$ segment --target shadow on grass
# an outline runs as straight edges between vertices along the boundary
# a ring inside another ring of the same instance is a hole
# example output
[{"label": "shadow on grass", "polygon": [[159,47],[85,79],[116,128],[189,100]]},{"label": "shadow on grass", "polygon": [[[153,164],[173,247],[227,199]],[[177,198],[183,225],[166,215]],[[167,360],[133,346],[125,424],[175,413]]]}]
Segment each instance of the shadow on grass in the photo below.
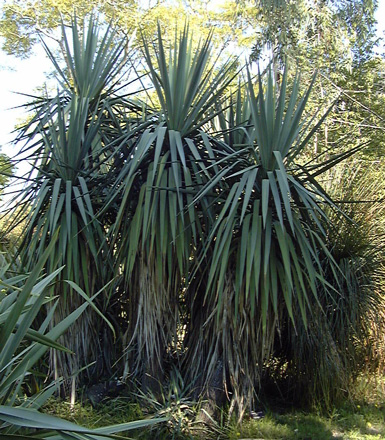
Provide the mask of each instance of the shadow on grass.
[{"label": "shadow on grass", "polygon": [[254,420],[244,421],[240,430],[232,432],[231,439],[267,439],[271,440],[276,439],[299,440],[326,440],[342,438],[342,437],[335,437],[328,421],[317,416],[310,415],[306,415],[299,413],[294,413],[290,414],[277,416],[272,414],[267,416],[263,419],[255,421]]},{"label": "shadow on grass", "polygon": [[296,411],[286,413],[282,415],[271,413],[263,419],[255,421],[253,420],[245,421],[240,429],[233,431],[230,436],[231,439],[266,439],[271,440],[276,439],[299,440],[376,440],[385,439],[385,407],[374,404],[365,404],[357,405],[348,404],[335,409],[332,414],[328,415],[310,413],[304,413]]}]

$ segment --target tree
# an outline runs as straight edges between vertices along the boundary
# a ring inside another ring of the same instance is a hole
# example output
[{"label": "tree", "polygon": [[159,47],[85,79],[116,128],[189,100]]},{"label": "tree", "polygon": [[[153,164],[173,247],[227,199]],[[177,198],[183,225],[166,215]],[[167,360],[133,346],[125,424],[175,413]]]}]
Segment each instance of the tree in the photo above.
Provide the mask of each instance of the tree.
[{"label": "tree", "polygon": [[[373,78],[382,74],[373,72],[373,68],[381,70],[381,63],[374,53],[375,46],[378,42],[375,33],[375,23],[374,13],[378,4],[371,0],[359,0],[351,2],[337,1],[316,1],[306,2],[299,0],[294,2],[281,2],[261,1],[257,14],[260,24],[260,30],[256,35],[252,58],[257,61],[267,46],[271,55],[275,74],[279,76],[282,63],[291,63],[301,70],[302,77],[308,77],[307,84],[315,68],[320,70],[319,80],[315,86],[318,91],[309,103],[309,108],[315,109],[328,104],[338,97],[339,104],[324,125],[324,130],[315,139],[314,151],[316,155],[322,152],[333,154],[337,145],[341,146],[341,139],[344,139],[346,131],[357,133],[357,136],[350,136],[348,142],[352,139],[363,139],[362,132],[368,133],[366,140],[372,145],[382,146],[383,123],[377,105],[381,99],[381,84],[373,82]],[[369,124],[372,130],[367,130]]]},{"label": "tree", "polygon": [[10,159],[4,154],[0,154],[0,193],[2,192],[4,187],[7,183],[12,175],[13,171],[13,166],[11,163]]},{"label": "tree", "polygon": [[[39,99],[36,103],[33,116],[21,130],[18,141],[27,143],[21,153],[28,151],[38,174],[31,177],[30,185],[21,190],[16,221],[23,217],[26,225],[19,251],[22,263],[26,270],[32,269],[52,237],[58,234],[59,238],[48,260],[46,268],[50,273],[59,265],[64,267],[60,277],[62,283],[54,292],[62,298],[53,316],[53,326],[78,307],[81,297],[104,288],[107,292],[113,276],[109,247],[105,239],[104,222],[95,220],[94,216],[100,206],[100,198],[105,190],[103,179],[104,169],[110,166],[107,153],[111,145],[107,139],[108,129],[114,124],[115,114],[106,99],[113,99],[113,81],[121,66],[120,60],[124,45],[112,46],[112,33],[107,29],[101,37],[95,22],[92,18],[85,32],[81,36],[75,20],[72,35],[72,51],[66,33],[63,32],[69,71],[61,70],[52,53],[48,52],[62,80],[62,88],[56,97]],[[51,368],[55,378],[62,376],[68,381],[72,381],[71,393],[74,397],[77,379],[82,377],[81,368],[93,362],[94,366],[88,370],[88,376],[102,377],[110,366],[108,357],[103,355],[102,327],[104,322],[113,332],[113,327],[103,313],[108,309],[108,293],[93,308],[93,313],[88,312],[76,323],[72,333],[66,334],[63,341],[74,354],[52,352]],[[97,319],[98,313],[104,320]],[[62,282],[68,279],[70,284]]]},{"label": "tree", "polygon": [[[25,57],[29,55],[33,47],[39,40],[39,36],[56,40],[60,44],[63,55],[63,35],[60,30],[62,19],[66,25],[71,25],[71,20],[74,10],[80,20],[92,12],[101,14],[107,22],[113,22],[118,41],[123,36],[131,33],[139,27],[141,32],[145,34],[150,40],[156,37],[158,21],[162,24],[164,35],[171,42],[174,38],[174,30],[176,26],[182,29],[187,19],[191,28],[195,28],[200,31],[192,34],[198,39],[203,35],[207,36],[213,27],[217,30],[212,40],[221,46],[225,46],[235,41],[238,47],[246,47],[250,44],[250,40],[242,29],[244,22],[238,20],[238,7],[234,1],[227,2],[222,6],[210,8],[208,2],[199,0],[193,2],[178,0],[171,2],[163,0],[146,2],[135,0],[126,1],[120,0],[112,3],[106,0],[94,0],[90,1],[78,0],[69,2],[65,0],[52,2],[51,0],[19,2],[15,0],[6,0],[1,8],[2,14],[0,21],[0,34],[3,38],[3,49],[6,53]],[[232,46],[229,51],[234,51]]]},{"label": "tree", "polygon": [[[143,64],[123,76],[125,66],[134,65],[124,40],[117,45],[113,31],[92,19],[82,27],[73,22],[71,39],[62,29],[66,70],[47,48],[61,82],[57,97],[39,97],[34,104],[34,115],[21,130],[19,140],[26,142],[22,150],[35,160],[36,175],[31,175],[30,185],[24,189],[19,217],[25,216],[27,225],[19,251],[26,268],[32,268],[54,234],[60,235],[47,264],[47,272],[62,264],[61,282],[54,292],[61,297],[56,320],[72,312],[79,294],[85,298],[95,289],[102,292],[94,307],[78,321],[77,329],[64,342],[78,357],[51,358],[52,368],[67,379],[78,376],[80,383],[98,381],[114,373],[155,392],[173,367],[197,387],[197,394],[219,403],[231,391],[230,407],[242,416],[257,397],[261,381],[281,343],[289,342],[293,352],[308,355],[309,351],[296,350],[319,338],[328,346],[340,343],[325,323],[318,335],[314,330],[326,312],[333,314],[340,299],[340,270],[331,251],[328,211],[337,209],[318,181],[320,176],[359,148],[309,160],[309,144],[335,106],[331,105],[319,119],[308,106],[316,78],[303,91],[299,77],[285,70],[278,79],[274,68],[254,78],[247,68],[244,74],[237,70],[238,60],[230,59],[225,62],[213,50],[214,42],[211,33],[196,46],[187,25],[170,41],[158,25],[156,43],[145,31],[140,35]],[[78,370],[92,363],[89,377]],[[320,349],[319,356],[329,360],[327,351]],[[331,393],[332,386],[324,388],[324,396]],[[343,336],[350,338],[349,326]],[[287,352],[283,362],[292,360]],[[340,360],[342,355],[338,350],[335,359]],[[317,383],[322,389],[324,376]]]},{"label": "tree", "polygon": [[[67,378],[76,375],[83,365],[96,361],[90,375],[94,381],[108,372],[107,362],[98,370],[101,353],[116,359],[112,342],[115,332],[125,353],[123,376],[134,376],[147,388],[154,390],[167,371],[167,365],[176,365],[191,382],[197,378],[201,395],[210,396],[219,377],[219,388],[233,390],[232,404],[242,414],[254,399],[264,362],[269,356],[279,324],[283,320],[296,327],[298,318],[306,326],[311,310],[328,291],[320,259],[322,254],[332,268],[335,263],[326,249],[323,223],[327,221],[319,202],[331,203],[315,180],[318,175],[335,164],[340,158],[315,165],[299,166],[296,161],[320,123],[312,128],[301,121],[310,92],[299,102],[299,80],[295,79],[291,93],[286,90],[288,77],[284,73],[280,90],[271,73],[265,82],[259,75],[256,96],[252,77],[226,102],[228,89],[238,75],[231,60],[217,67],[211,63],[212,40],[210,35],[195,49],[186,26],[168,50],[159,27],[155,51],[144,35],[142,43],[149,81],[156,93],[159,106],[146,106],[129,97],[134,92],[115,94],[114,88],[120,67],[124,44],[114,47],[110,30],[100,37],[92,19],[82,35],[74,22],[72,28],[73,50],[65,36],[66,57],[69,70],[62,70],[54,57],[50,55],[64,86],[57,97],[40,99],[35,116],[22,131],[20,138],[28,141],[22,151],[29,151],[38,172],[22,195],[28,224],[20,250],[25,267],[31,268],[54,234],[59,233],[59,239],[48,261],[47,270],[63,264],[62,278],[69,280],[70,288],[62,285],[54,291],[61,296],[56,319],[60,320],[76,306],[77,294],[86,295],[91,291],[104,289],[104,297],[79,320],[76,331],[65,340],[66,344],[84,363],[73,357],[53,358],[53,369]],[[299,316],[292,314],[295,307],[300,308]],[[113,282],[113,288],[103,287]]]},{"label": "tree", "polygon": [[[337,137],[343,138],[347,121],[356,133],[368,132],[368,142],[379,145],[378,138],[383,132],[381,119],[373,116],[380,111],[375,108],[369,123],[366,109],[371,109],[363,91],[373,97],[377,95],[369,68],[376,42],[374,13],[378,4],[372,0],[357,0],[353,2],[316,0],[309,2],[298,0],[293,2],[271,1],[246,2],[242,0],[226,0],[212,7],[207,1],[197,1],[149,2],[145,5],[137,1],[114,3],[103,1],[69,3],[56,1],[54,7],[49,0],[37,3],[33,1],[20,3],[8,0],[3,5],[3,26],[4,48],[8,53],[27,54],[39,35],[48,35],[58,40],[64,55],[62,35],[56,31],[62,16],[68,25],[73,6],[82,17],[92,9],[99,12],[108,20],[113,20],[119,36],[129,33],[139,24],[141,31],[149,40],[156,39],[156,24],[159,19],[168,45],[172,44],[175,24],[181,29],[185,20],[189,20],[191,28],[197,29],[193,36],[208,35],[210,28],[214,28],[213,41],[229,53],[240,53],[247,49],[246,57],[252,47],[250,59],[255,61],[271,55],[275,74],[278,80],[284,63],[290,63],[301,69],[304,87],[310,83],[313,71],[318,68],[321,74],[314,86],[317,90],[309,103],[309,108],[316,109],[320,107],[325,108],[343,92],[339,101],[345,103],[329,116],[333,120],[325,122],[323,131],[315,137],[313,151],[317,154],[330,151],[333,155]],[[366,86],[364,90],[354,81],[359,76],[363,85],[373,85],[370,89]],[[365,130],[365,125],[376,126],[376,130]],[[343,107],[350,109],[354,106],[354,111],[344,112]]]},{"label": "tree", "polygon": [[368,0],[357,0],[352,2],[315,0],[308,2],[297,0],[293,2],[276,1],[264,1],[258,2],[259,8],[255,10],[259,20],[260,32],[256,35],[253,56],[258,60],[264,46],[268,46],[275,58],[282,62],[286,57],[293,60],[302,69],[313,69],[318,66],[331,74],[332,69],[355,66],[370,58],[377,40],[375,34],[375,21],[374,14],[377,7],[376,1]]}]

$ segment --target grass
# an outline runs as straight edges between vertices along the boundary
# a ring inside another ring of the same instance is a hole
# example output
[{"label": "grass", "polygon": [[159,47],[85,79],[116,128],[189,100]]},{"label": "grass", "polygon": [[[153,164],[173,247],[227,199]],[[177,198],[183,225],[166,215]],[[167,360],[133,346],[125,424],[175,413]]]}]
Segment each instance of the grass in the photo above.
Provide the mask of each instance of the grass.
[{"label": "grass", "polygon": [[[127,398],[118,397],[113,399],[105,400],[95,408],[87,401],[83,402],[77,402],[72,406],[68,401],[60,399],[51,398],[45,405],[42,410],[47,413],[92,429],[110,425],[125,423],[157,415],[162,416],[166,416],[169,414],[154,414],[152,408],[142,407],[137,403],[134,403]],[[130,431],[126,433],[118,434],[123,437],[130,438],[139,438],[143,440],[154,438],[154,430],[156,433],[155,438],[159,440],[180,439],[190,439],[192,436],[181,435],[181,426],[176,426],[174,420],[174,424],[162,424],[153,428],[145,430]],[[186,418],[181,414],[180,422]],[[183,406],[180,412],[183,413]]]},{"label": "grass", "polygon": [[230,428],[228,437],[230,440],[237,439],[262,439],[315,440],[380,440],[385,438],[385,377],[367,374],[357,378],[353,394],[339,405],[328,412],[318,409],[308,412],[304,412],[297,409],[287,409],[280,411],[272,406],[268,408],[266,415],[262,420],[245,420],[239,428],[235,424]]},{"label": "grass", "polygon": [[[197,433],[195,439],[201,439],[236,440],[240,439],[277,440],[380,440],[385,438],[385,377],[371,376],[367,375],[359,378],[353,395],[343,403],[327,413],[319,409],[306,412],[291,408],[282,410],[276,406],[269,406],[266,411],[266,416],[258,420],[245,419],[241,426],[231,422],[229,426],[214,430],[210,433],[205,429],[203,437]],[[148,408],[144,408],[126,398],[121,397],[105,401],[95,409],[88,402],[76,403],[72,409],[68,402],[52,399],[44,406],[44,411],[91,428],[95,428],[110,424],[116,424],[139,419],[148,416]],[[154,436],[154,432],[129,432],[130,438],[185,439],[192,439],[191,435],[182,437],[180,432],[169,430],[164,425]]]},{"label": "grass", "polygon": [[238,430],[235,426],[230,433],[229,439],[277,439],[300,440],[328,440],[332,439],[345,440],[368,440],[381,439],[385,438],[385,408],[377,405],[368,404],[362,405],[355,405],[350,403],[342,406],[329,415],[323,415],[317,412],[309,413],[305,413],[297,411],[291,411],[285,414],[268,413],[263,419],[255,421],[245,421]]},{"label": "grass", "polygon": [[[42,409],[44,412],[92,429],[100,427],[128,422],[145,418],[142,410],[138,404],[130,402],[124,398],[118,398],[109,400],[95,408],[88,402],[83,402],[79,401],[72,405],[67,401],[60,399],[51,398]],[[135,435],[135,431],[129,431],[129,438]],[[125,437],[123,432],[122,436]]]}]

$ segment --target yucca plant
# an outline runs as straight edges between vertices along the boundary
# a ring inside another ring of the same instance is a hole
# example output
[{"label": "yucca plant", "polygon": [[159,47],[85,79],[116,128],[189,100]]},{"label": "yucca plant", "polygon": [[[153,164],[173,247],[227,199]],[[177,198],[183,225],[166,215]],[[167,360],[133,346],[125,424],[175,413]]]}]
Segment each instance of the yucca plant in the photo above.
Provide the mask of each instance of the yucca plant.
[{"label": "yucca plant", "polygon": [[316,176],[330,168],[349,153],[308,168],[301,165],[299,159],[313,133],[317,130],[326,114],[313,126],[303,118],[305,108],[312,86],[300,97],[298,76],[294,79],[290,91],[287,90],[287,71],[278,92],[270,72],[265,83],[260,73],[257,78],[258,96],[255,95],[254,82],[249,74],[245,92],[239,91],[235,102],[225,118],[220,118],[224,141],[218,140],[215,147],[215,159],[210,167],[211,178],[194,199],[193,204],[210,195],[212,202],[213,221],[208,228],[202,253],[197,261],[199,278],[191,298],[191,322],[186,344],[190,349],[187,354],[188,373],[190,378],[202,375],[204,387],[221,386],[223,391],[231,391],[231,408],[237,407],[241,416],[246,408],[252,405],[257,392],[264,364],[269,359],[275,338],[283,322],[288,322],[294,333],[299,326],[307,328],[314,307],[318,308],[332,287],[325,275],[325,258],[331,275],[337,275],[339,268],[328,249],[324,225],[328,221],[323,206],[333,204],[316,180]]},{"label": "yucca plant", "polygon": [[197,417],[200,412],[200,404],[192,399],[193,383],[185,384],[182,375],[175,367],[169,374],[169,378],[160,385],[160,392],[156,395],[151,392],[144,392],[139,389],[135,394],[138,399],[139,403],[149,411],[159,416],[167,418],[167,423],[160,425],[156,427],[156,436],[161,438],[178,439],[193,439],[198,433],[202,434],[204,427],[201,420]]},{"label": "yucca plant", "polygon": [[384,247],[384,224],[383,220],[384,206],[382,195],[383,189],[379,183],[379,175],[376,164],[365,164],[355,159],[337,167],[326,175],[328,191],[338,203],[345,215],[341,216],[334,211],[327,212],[333,223],[328,232],[329,247],[344,276],[339,285],[342,294],[339,299],[338,306],[329,317],[334,337],[342,349],[349,353],[349,365],[346,369],[351,370],[353,378],[361,368],[368,368],[371,363],[374,367],[382,357],[383,349],[380,349],[384,324],[382,284],[384,263],[383,257]]},{"label": "yucca plant", "polygon": [[320,298],[324,313],[316,313],[307,329],[299,328],[296,333],[283,327],[282,336],[282,344],[276,346],[275,363],[269,367],[268,372],[279,381],[281,391],[288,398],[312,404],[322,402],[324,406],[330,407],[337,399],[346,398],[347,391],[354,385],[354,379],[364,371],[372,371],[382,364],[384,324],[384,298],[382,292],[383,267],[383,202],[378,196],[381,190],[377,180],[376,172],[371,165],[366,169],[356,160],[351,160],[344,164],[341,164],[325,175],[325,186],[342,211],[326,208],[327,214],[331,221],[327,226],[327,245],[337,264],[340,272],[337,281],[331,273],[326,261],[322,263],[325,269],[325,275],[334,288],[329,291],[330,297]]},{"label": "yucca plant", "polygon": [[[55,236],[52,243],[45,251],[29,276],[25,275],[9,276],[7,272],[9,265],[2,268],[0,274],[0,284],[1,288],[0,299],[0,404],[5,405],[12,405],[20,400],[20,395],[27,391],[22,388],[27,382],[26,378],[30,376],[36,363],[40,360],[49,347],[54,347],[61,350],[67,350],[62,346],[54,341],[77,318],[72,314],[62,326],[46,332],[51,313],[37,331],[31,327],[43,305],[49,301],[54,301],[48,296],[49,288],[62,269],[59,269],[38,282],[41,271],[54,245]],[[39,401],[44,401],[45,395],[22,401],[23,405],[28,406],[39,405]],[[79,316],[83,310],[79,310]]]},{"label": "yucca plant", "polygon": [[[271,73],[248,79],[231,98],[226,95],[237,76],[235,60],[218,67],[211,63],[211,36],[194,49],[186,26],[167,55],[160,27],[154,48],[143,38],[143,55],[148,71],[147,79],[153,87],[158,106],[139,105],[125,96],[114,94],[114,78],[120,64],[120,47],[114,49],[111,31],[99,40],[93,19],[81,38],[74,25],[72,53],[66,40],[69,73],[62,70],[51,56],[64,84],[57,97],[38,101],[35,117],[26,126],[19,137],[28,141],[22,152],[30,154],[36,166],[21,200],[20,218],[25,217],[28,226],[19,252],[26,267],[32,268],[54,234],[59,236],[46,265],[48,271],[65,264],[59,278],[70,280],[57,288],[61,301],[53,316],[59,321],[79,306],[77,291],[93,292],[111,282],[99,301],[85,313],[65,345],[85,361],[55,356],[52,364],[57,374],[73,378],[82,366],[101,359],[102,352],[111,355],[114,329],[124,336],[124,379],[133,377],[156,394],[169,365],[177,365],[187,381],[196,384],[196,394],[218,403],[230,398],[230,410],[237,408],[240,416],[255,401],[262,372],[283,329],[294,334],[301,330],[305,341],[308,330],[340,299],[341,268],[331,252],[327,234],[329,221],[325,206],[335,206],[316,179],[354,150],[326,160],[304,164],[303,155],[310,140],[328,114],[316,121],[305,118],[305,107],[313,85],[301,96],[299,76],[289,86],[286,71],[278,88]],[[90,372],[95,381],[105,373],[109,366],[97,364]]]},{"label": "yucca plant", "polygon": [[[58,343],[57,339],[75,323],[101,292],[89,297],[77,286],[71,283],[83,302],[79,307],[55,325],[51,325],[57,306],[62,299],[51,295],[56,290],[58,277],[63,270],[63,266],[42,278],[41,271],[54,249],[59,236],[56,232],[30,274],[9,277],[5,267],[0,270],[0,419],[0,437],[18,439],[42,438],[49,439],[106,439],[119,432],[150,427],[167,420],[167,418],[149,419],[120,424],[92,430],[38,411],[43,405],[59,388],[61,379],[50,383],[40,390],[31,390],[28,383],[35,380],[36,368],[49,349],[64,351],[73,356],[75,353]],[[37,316],[43,307],[49,303],[53,304],[42,323],[36,327]]]},{"label": "yucca plant", "polygon": [[[183,340],[183,324],[182,320],[183,294],[192,259],[201,237],[201,216],[204,209],[197,210],[191,204],[197,186],[202,185],[206,171],[214,157],[210,141],[202,127],[214,117],[216,112],[214,105],[231,80],[230,72],[233,67],[231,62],[216,69],[210,62],[211,36],[194,50],[187,27],[175,40],[174,47],[167,56],[160,28],[153,61],[148,41],[143,40],[144,56],[160,108],[150,109],[145,121],[135,129],[134,134],[122,148],[122,155],[126,159],[116,178],[110,200],[118,200],[119,208],[111,234],[125,278],[124,290],[127,296],[127,308],[128,326],[126,334],[127,348],[126,375],[132,374],[155,378],[153,385],[162,378],[165,357],[178,358]],[[119,188],[120,193],[116,195],[115,188]]]},{"label": "yucca plant", "polygon": [[[63,70],[47,47],[48,53],[62,81],[62,87],[55,98],[37,99],[33,108],[35,114],[21,131],[18,141],[26,141],[20,154],[27,155],[35,165],[28,181],[18,199],[19,207],[18,218],[25,218],[26,227],[19,251],[22,263],[27,270],[33,267],[55,234],[60,234],[55,247],[46,264],[47,271],[52,272],[57,265],[65,265],[58,278],[72,281],[87,293],[100,289],[111,281],[114,273],[111,260],[112,256],[105,238],[105,229],[109,221],[97,216],[105,202],[106,186],[103,178],[114,161],[109,133],[116,123],[116,115],[113,109],[113,90],[115,78],[120,66],[120,58],[124,42],[117,46],[113,44],[114,33],[108,28],[100,38],[100,31],[95,18],[91,17],[82,35],[74,19],[71,40],[63,30],[68,70]],[[101,329],[104,325],[110,334],[109,340],[113,340],[114,328],[104,316],[109,306],[110,293],[107,289],[96,305],[90,308],[76,323],[76,329],[66,335],[62,342],[77,355],[71,356],[56,352],[52,352],[51,367],[56,377],[74,378],[79,370],[90,363],[94,364],[87,374],[96,380],[104,374],[108,374],[109,358],[103,356],[102,345],[109,341],[101,339]],[[71,284],[63,283],[56,291],[61,300],[53,315],[53,325],[61,321],[80,305],[79,296]]]},{"label": "yucca plant", "polygon": [[[68,349],[55,341],[81,316],[95,296],[85,301],[62,321],[54,326],[49,327],[59,300],[50,294],[55,282],[63,268],[58,269],[48,275],[41,277],[41,272],[55,245],[57,238],[56,234],[39,259],[29,275],[8,276],[6,267],[1,269],[0,277],[0,413],[11,412],[16,418],[21,416],[26,409],[30,410],[31,419],[37,411],[45,402],[59,388],[59,383],[55,381],[40,390],[31,391],[28,385],[31,379],[35,380],[35,368],[49,349],[64,351],[72,354]],[[19,430],[12,422],[0,425],[0,436],[5,438]],[[36,318],[46,303],[54,303],[41,325],[36,328]]]}]

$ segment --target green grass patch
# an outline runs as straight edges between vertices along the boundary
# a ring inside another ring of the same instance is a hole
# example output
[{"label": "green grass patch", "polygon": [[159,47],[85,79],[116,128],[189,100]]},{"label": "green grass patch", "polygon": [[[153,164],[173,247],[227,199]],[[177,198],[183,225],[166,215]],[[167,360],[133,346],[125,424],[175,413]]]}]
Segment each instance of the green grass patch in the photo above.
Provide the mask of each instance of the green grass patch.
[{"label": "green grass patch", "polygon": [[[131,402],[125,398],[115,398],[107,401],[95,408],[88,402],[77,402],[71,406],[70,402],[60,399],[50,399],[41,410],[44,412],[92,429],[110,425],[119,424],[142,419],[145,417],[139,404]],[[130,431],[129,436],[133,437],[133,431]]]},{"label": "green grass patch", "polygon": [[[176,419],[173,426],[163,424],[156,427],[154,431],[143,430],[135,432],[131,431],[127,433],[127,437],[145,439],[205,439],[236,440],[240,439],[293,440],[380,440],[385,438],[385,379],[365,376],[359,379],[353,395],[343,403],[328,412],[317,410],[306,412],[295,409],[280,409],[275,405],[271,405],[266,412],[266,416],[258,420],[253,420],[246,417],[240,426],[233,422],[228,426],[215,427],[211,430],[197,424],[191,423],[198,429],[194,429],[187,435],[183,435]],[[140,419],[151,416],[150,408],[131,401],[127,398],[120,397],[115,399],[106,400],[95,409],[87,402],[77,402],[72,408],[67,401],[52,399],[43,408],[44,412],[51,414],[90,428],[95,428],[107,425],[123,423]],[[183,420],[183,407],[180,416]]]},{"label": "green grass patch", "polygon": [[345,440],[379,440],[385,438],[385,408],[376,404],[354,404],[350,403],[335,409],[331,414],[324,414],[315,412],[307,413],[293,410],[281,415],[270,411],[263,419],[244,421],[240,427],[234,426],[230,429],[228,439],[266,439],[273,440],[277,439],[300,440],[328,440],[332,439]]},{"label": "green grass patch", "polygon": [[350,397],[330,411],[316,409],[308,412],[291,409],[278,410],[276,405],[268,406],[266,416],[259,420],[245,420],[239,427],[235,423],[229,428],[226,438],[233,439],[263,439],[276,440],[280,439],[295,440],[380,440],[385,438],[385,378],[381,376],[365,374],[358,378]]}]

